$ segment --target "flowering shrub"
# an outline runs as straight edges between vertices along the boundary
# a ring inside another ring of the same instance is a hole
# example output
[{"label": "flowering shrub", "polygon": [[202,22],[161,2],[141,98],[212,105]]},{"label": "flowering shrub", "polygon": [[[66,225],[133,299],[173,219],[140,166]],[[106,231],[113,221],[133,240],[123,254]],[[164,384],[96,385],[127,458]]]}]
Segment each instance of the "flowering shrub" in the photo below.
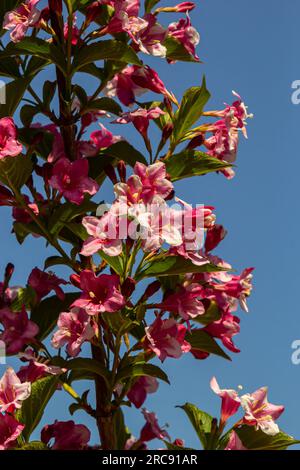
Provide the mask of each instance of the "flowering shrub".
[{"label": "flowering shrub", "polygon": [[[195,6],[193,2],[182,2],[174,6],[160,7],[159,0],[117,0],[49,0],[46,8],[40,0],[9,0],[0,6],[4,37],[0,52],[0,74],[11,79],[6,88],[7,100],[0,110],[0,205],[12,207],[13,233],[21,245],[30,236],[42,238],[58,252],[45,259],[43,269],[33,267],[24,288],[10,286],[15,266],[7,265],[0,287],[0,340],[5,343],[7,355],[18,355],[23,364],[18,372],[9,367],[0,381],[0,449],[89,449],[90,433],[85,425],[56,420],[42,429],[40,441],[32,441],[31,436],[40,423],[45,408],[59,388],[73,396],[70,414],[82,409],[96,420],[100,438],[98,449],[145,449],[149,441],[158,438],[171,450],[185,447],[181,439],[173,440],[159,425],[155,414],[142,408],[145,424],[138,438],[132,436],[124,423],[123,406],[143,407],[148,394],[157,392],[160,381],[170,382],[163,368],[163,362],[190,353],[198,361],[212,354],[228,359],[228,352],[239,353],[233,339],[240,331],[238,306],[247,312],[247,299],[252,289],[252,268],[246,268],[240,275],[234,272],[230,264],[216,255],[215,250],[226,235],[224,227],[216,222],[214,208],[208,205],[191,206],[177,197],[174,182],[214,171],[232,179],[240,134],[246,135],[247,109],[240,96],[235,93],[234,102],[217,111],[206,109],[210,97],[205,80],[188,89],[181,100],[168,90],[156,71],[146,64],[149,54],[172,65],[176,61],[200,62],[196,49],[201,37],[192,25],[189,13]],[[267,403],[266,388],[239,397],[235,390],[221,390],[214,378],[210,386],[222,399],[220,422],[189,403],[183,406],[205,449],[282,449],[298,441],[280,431],[275,421],[284,408]],[[109,118],[111,123],[134,127],[142,140],[145,151],[136,150],[122,135],[116,135],[102,123]],[[32,88],[31,82],[42,70],[55,67],[56,80],[44,82],[41,94]],[[89,403],[87,392],[80,396],[73,385],[77,380],[88,380],[95,385],[96,403]],[[111,181],[115,200],[109,205],[101,203],[101,187],[106,177]],[[91,75],[99,84],[90,94],[79,84],[78,73]],[[230,430],[223,434],[226,422],[242,408],[245,413]],[[68,279],[59,278],[50,270],[60,264],[70,271]],[[156,144],[150,133],[154,125],[161,135]],[[155,93],[155,101],[140,101],[147,92]],[[91,353],[83,357],[82,346],[89,343]],[[170,14],[180,14],[170,25],[165,24]],[[161,368],[152,362],[156,357],[161,363]],[[99,123],[96,130],[89,129]]]}]

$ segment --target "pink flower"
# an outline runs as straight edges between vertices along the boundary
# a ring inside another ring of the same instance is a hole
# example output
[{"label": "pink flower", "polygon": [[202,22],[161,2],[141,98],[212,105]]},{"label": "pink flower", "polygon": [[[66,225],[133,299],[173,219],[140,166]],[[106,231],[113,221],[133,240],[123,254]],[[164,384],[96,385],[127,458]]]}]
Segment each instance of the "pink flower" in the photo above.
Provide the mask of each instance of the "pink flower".
[{"label": "pink flower", "polygon": [[175,314],[179,314],[184,320],[189,320],[205,313],[205,309],[203,304],[199,298],[201,291],[201,287],[196,284],[191,284],[186,287],[181,287],[178,292],[172,294],[167,296],[162,303],[157,306],[164,311],[168,311]]},{"label": "pink flower", "polygon": [[22,150],[22,145],[18,142],[17,137],[17,131],[13,119],[9,117],[4,118],[0,119],[0,161],[4,158],[9,156],[13,157],[19,155]]},{"label": "pink flower", "polygon": [[177,22],[171,23],[168,28],[168,35],[173,37],[181,43],[189,54],[194,57],[195,60],[199,61],[199,58],[196,53],[196,46],[200,43],[200,38],[199,34],[196,30],[191,24],[190,18],[187,15],[186,19],[181,19]]},{"label": "pink flower", "polygon": [[66,199],[75,204],[80,205],[84,199],[84,194],[94,195],[98,191],[99,185],[95,181],[88,177],[89,165],[86,159],[79,160],[72,162],[65,158],[59,160],[54,167],[52,176],[49,181],[49,183],[53,188],[58,190]]},{"label": "pink flower", "polygon": [[230,437],[226,447],[224,450],[238,451],[247,450],[248,450],[242,443],[237,434],[235,431],[232,431],[230,435]]},{"label": "pink flower", "polygon": [[14,444],[17,439],[21,434],[25,426],[17,421],[14,417],[8,414],[4,414],[6,415],[1,415],[0,424],[0,450],[5,450],[11,448]]},{"label": "pink flower", "polygon": [[[90,236],[84,243],[81,252],[82,256],[91,256],[101,250],[109,256],[117,256],[121,254],[122,250],[122,240],[118,238],[118,220],[117,216],[114,216],[113,211],[109,211],[99,219],[95,217],[88,216],[83,218],[82,223]],[[116,229],[114,236],[110,238],[110,231],[112,228]]]},{"label": "pink flower", "polygon": [[122,103],[127,106],[131,105],[135,102],[136,96],[140,96],[148,90],[166,95],[168,94],[164,84],[155,71],[147,66],[142,67],[130,65],[115,75],[113,79],[109,82],[103,92],[109,97],[113,97],[117,96]]},{"label": "pink flower", "polygon": [[[76,46],[80,38],[80,31],[76,25],[76,23],[77,19],[75,15],[73,15],[73,22],[71,40],[71,44],[74,46]],[[64,28],[64,37],[66,41],[68,41],[69,31],[68,23],[65,23]]]},{"label": "pink flower", "polygon": [[29,364],[25,366],[20,367],[19,372],[18,370],[17,375],[22,382],[30,382],[32,383],[48,375],[58,375],[66,371],[56,366],[47,365],[46,363],[37,362],[36,360],[30,360]]},{"label": "pink flower", "polygon": [[82,344],[86,341],[90,341],[94,337],[95,333],[94,329],[90,322],[90,316],[82,309],[74,309],[70,312],[64,312],[60,313],[57,324],[59,329],[54,334],[52,341],[52,346],[57,349],[62,347],[63,345],[67,344],[67,353],[73,357],[77,356],[81,350]]},{"label": "pink flower", "polygon": [[12,42],[17,42],[21,41],[24,37],[29,27],[33,27],[37,25],[39,21],[41,12],[36,8],[36,4],[40,1],[38,0],[27,0],[14,10],[9,12],[5,15],[4,19],[3,28],[7,30],[12,29],[10,35]]},{"label": "pink flower", "polygon": [[123,113],[121,117],[116,119],[113,123],[121,124],[125,124],[132,123],[137,130],[143,137],[144,139],[148,139],[147,133],[150,122],[150,120],[157,119],[166,113],[159,108],[160,107],[157,107],[146,110],[147,109],[140,108],[132,112]]},{"label": "pink flower", "polygon": [[91,141],[93,146],[95,150],[95,155],[102,149],[107,148],[116,143],[122,140],[123,140],[121,136],[114,136],[109,130],[105,128],[105,126],[100,123],[99,125],[101,129],[97,131],[92,132],[90,136]]},{"label": "pink flower", "polygon": [[[204,141],[204,144],[208,150],[208,154],[230,163],[235,163],[238,148],[238,144],[239,140],[238,131],[236,127],[231,127],[226,124],[224,120],[221,120],[216,122],[212,128],[213,135]],[[230,178],[235,175],[234,174],[233,170],[229,168],[223,171],[228,172],[224,175]]]},{"label": "pink flower", "polygon": [[60,300],[64,300],[65,296],[63,291],[60,286],[69,284],[63,279],[57,277],[54,273],[50,272],[41,271],[40,269],[36,267],[32,271],[28,279],[28,285],[32,287],[35,291],[37,295],[39,301],[46,296],[53,290],[57,296]]},{"label": "pink flower", "polygon": [[216,338],[220,338],[224,346],[234,353],[237,353],[241,351],[235,346],[231,338],[236,335],[240,332],[240,320],[238,317],[231,315],[229,311],[225,311],[227,312],[223,312],[221,318],[205,327],[204,330],[212,336]]},{"label": "pink flower", "polygon": [[54,443],[51,447],[52,450],[81,450],[86,448],[88,443],[90,439],[90,432],[85,425],[76,425],[74,421],[60,422],[56,420],[52,425],[46,425],[42,430],[41,434],[41,438],[42,442],[48,445],[51,440],[54,439]]},{"label": "pink flower", "polygon": [[39,330],[38,326],[35,323],[28,319],[27,311],[23,308],[21,312],[16,313],[12,312],[8,309],[0,310],[0,321],[4,327],[4,331],[0,335],[0,340],[4,341],[8,354],[15,354],[21,351],[25,345],[29,344],[34,341],[34,337],[38,334]]},{"label": "pink flower", "polygon": [[159,196],[166,200],[169,197],[173,190],[173,184],[166,178],[167,176],[165,164],[162,162],[158,162],[154,164],[147,166],[141,163],[137,162],[134,167],[134,174],[139,177],[142,185],[142,189],[141,198],[145,203],[151,202],[155,196]]},{"label": "pink flower", "polygon": [[187,331],[184,325],[179,324],[173,319],[163,320],[158,316],[152,325],[151,325],[145,329],[146,333],[145,347],[151,349],[159,358],[163,362],[167,357],[178,358],[184,353],[188,352],[191,348],[190,344],[184,339]]},{"label": "pink flower", "polygon": [[159,385],[157,380],[153,377],[143,376],[138,379],[130,390],[127,395],[128,399],[134,404],[136,408],[140,408],[143,404],[147,398],[147,394],[154,393],[157,391]]},{"label": "pink flower", "polygon": [[72,307],[84,308],[89,315],[93,315],[105,312],[115,312],[121,309],[125,304],[125,300],[119,289],[120,285],[119,277],[116,275],[101,274],[98,278],[92,271],[85,270],[80,273],[80,287],[83,292],[80,298],[73,303]]},{"label": "pink flower", "polygon": [[246,301],[250,295],[252,290],[252,280],[253,276],[252,273],[255,268],[247,268],[239,275],[234,275],[229,278],[228,282],[221,284],[216,282],[212,284],[214,289],[225,294],[225,297],[230,297],[234,299],[238,299],[241,307],[244,311],[248,312],[248,309]]},{"label": "pink flower", "polygon": [[237,412],[241,404],[241,400],[238,396],[237,391],[230,389],[220,389],[215,377],[213,377],[210,383],[211,389],[220,397],[222,401],[221,410],[221,416],[220,420],[221,424],[225,424],[229,418]]},{"label": "pink flower", "polygon": [[147,14],[144,18],[144,24],[136,33],[133,38],[133,47],[138,48],[142,53],[148,54],[159,57],[166,57],[167,50],[163,43],[166,37],[167,31],[157,22],[156,15],[151,14]]},{"label": "pink flower", "polygon": [[20,409],[23,401],[27,399],[30,395],[31,391],[31,383],[29,382],[22,383],[14,371],[10,366],[2,377],[0,381],[0,412],[8,412],[13,413],[16,409]]},{"label": "pink flower", "polygon": [[152,413],[145,409],[143,409],[142,412],[146,421],[146,423],[142,429],[140,434],[140,438],[139,440],[143,442],[147,442],[154,439],[158,439],[162,440],[166,439],[170,440],[170,437],[167,432],[161,428],[160,427],[156,416],[155,413]]},{"label": "pink flower", "polygon": [[251,426],[255,426],[256,429],[261,429],[265,433],[269,435],[275,435],[280,432],[278,425],[275,422],[284,411],[284,406],[279,405],[274,405],[268,402],[267,397],[267,387],[263,387],[251,394],[246,394],[241,397],[241,404],[245,412],[243,420],[244,424]]},{"label": "pink flower", "polygon": [[194,9],[196,5],[192,2],[186,1],[187,2],[182,2],[174,7],[174,8],[176,11],[177,12],[185,12],[190,11]]}]

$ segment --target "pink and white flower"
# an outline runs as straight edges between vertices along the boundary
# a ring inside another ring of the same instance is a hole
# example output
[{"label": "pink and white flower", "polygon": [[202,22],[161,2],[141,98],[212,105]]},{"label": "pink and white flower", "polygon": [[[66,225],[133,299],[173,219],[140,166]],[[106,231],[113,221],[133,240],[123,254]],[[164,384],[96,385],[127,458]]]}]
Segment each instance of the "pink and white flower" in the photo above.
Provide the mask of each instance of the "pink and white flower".
[{"label": "pink and white flower", "polygon": [[200,36],[196,29],[192,25],[188,15],[185,19],[183,18],[176,22],[170,24],[168,28],[168,35],[174,38],[180,42],[184,47],[189,54],[197,61],[199,61],[199,58],[196,53],[196,47],[200,41]]},{"label": "pink and white flower", "polygon": [[57,349],[67,344],[67,352],[70,356],[75,357],[80,353],[82,344],[87,341],[89,341],[95,336],[95,331],[92,325],[90,316],[82,309],[75,308],[69,312],[64,312],[60,313],[57,324],[58,329],[54,334],[52,340],[52,346]]},{"label": "pink and white flower", "polygon": [[248,450],[243,444],[235,431],[232,431],[230,435],[230,437],[226,447],[224,450],[238,451],[247,450]]},{"label": "pink and white flower", "polygon": [[[81,252],[82,256],[91,256],[101,250],[109,256],[117,256],[121,254],[122,250],[122,240],[118,236],[118,228],[119,218],[112,210],[105,214],[99,219],[95,217],[89,216],[83,218],[82,223],[90,237],[84,242]],[[113,228],[114,234],[110,233]]]},{"label": "pink and white flower", "polygon": [[23,401],[29,397],[31,393],[31,382],[26,382],[22,383],[17,375],[13,369],[10,366],[2,377],[0,381],[0,412],[6,412],[13,413],[16,409],[20,409]]},{"label": "pink and white flower", "polygon": [[166,297],[162,303],[157,306],[164,311],[168,311],[174,314],[178,314],[185,320],[189,320],[205,313],[205,309],[203,304],[199,298],[201,293],[201,287],[196,284],[191,284],[186,287],[182,287],[176,292]]},{"label": "pink and white flower", "polygon": [[0,120],[0,161],[6,157],[12,157],[16,156],[20,154],[22,150],[22,145],[18,142],[17,137],[17,131],[13,119],[9,117],[5,117]]},{"label": "pink and white flower", "polygon": [[[95,150],[94,151],[94,155],[95,155],[102,149],[107,148],[114,144],[124,139],[120,136],[116,136],[111,133],[108,129],[106,129],[104,125],[100,123],[99,126],[100,126],[100,130],[95,131],[91,133],[90,138],[92,146]],[[87,156],[93,156],[93,151],[92,154]]]},{"label": "pink and white flower", "polygon": [[132,123],[136,129],[142,136],[144,139],[148,139],[148,131],[150,120],[158,119],[160,116],[166,114],[158,106],[153,108],[147,109],[140,108],[136,110],[131,112],[123,113],[121,117],[117,118],[113,123],[120,124],[125,124]]},{"label": "pink and white flower", "polygon": [[12,42],[19,42],[24,38],[27,31],[30,27],[35,27],[38,23],[40,18],[41,12],[35,7],[40,0],[27,0],[14,10],[7,13],[4,18],[3,27],[4,29],[8,30],[12,29],[10,35]]},{"label": "pink and white flower", "polygon": [[152,325],[145,328],[146,338],[144,344],[145,347],[151,349],[159,358],[163,362],[167,357],[178,358],[184,353],[190,352],[191,346],[185,339],[186,332],[187,330],[185,326],[177,323],[174,319],[163,320],[158,316]]},{"label": "pink and white flower", "polygon": [[241,397],[241,404],[245,412],[243,423],[251,426],[255,426],[256,429],[261,429],[265,433],[269,435],[277,435],[280,431],[278,426],[275,422],[284,411],[284,406],[280,405],[274,405],[268,402],[267,395],[268,390],[267,387],[263,387],[251,394],[246,394]]}]

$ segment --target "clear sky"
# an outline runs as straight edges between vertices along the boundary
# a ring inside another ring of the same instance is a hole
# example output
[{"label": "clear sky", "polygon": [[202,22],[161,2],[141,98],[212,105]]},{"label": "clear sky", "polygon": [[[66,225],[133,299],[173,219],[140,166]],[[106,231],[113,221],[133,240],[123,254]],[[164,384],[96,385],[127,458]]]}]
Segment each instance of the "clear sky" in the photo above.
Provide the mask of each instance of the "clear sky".
[{"label": "clear sky", "polygon": [[[200,65],[180,63],[170,66],[159,60],[149,61],[158,71],[168,87],[179,97],[187,87],[201,84],[202,74],[206,75],[208,88],[213,96],[207,108],[221,109],[224,101],[231,102],[231,89],[239,92],[255,116],[248,126],[249,139],[240,143],[237,174],[234,180],[228,181],[221,175],[211,175],[183,181],[176,185],[177,195],[190,203],[203,203],[215,206],[218,219],[228,230],[228,235],[216,252],[239,270],[253,265],[256,269],[253,294],[249,302],[250,314],[241,313],[241,334],[234,339],[242,351],[232,356],[232,363],[213,356],[204,361],[196,361],[190,355],[178,360],[167,359],[164,366],[170,377],[172,386],[160,384],[159,392],[149,396],[146,407],[157,414],[161,424],[168,423],[171,436],[184,438],[188,446],[197,446],[197,440],[182,411],[174,407],[188,401],[215,415],[219,413],[219,401],[209,389],[209,380],[214,374],[223,388],[234,388],[240,384],[250,392],[265,384],[269,386],[270,402],[286,405],[286,410],[279,423],[284,430],[296,437],[300,438],[300,367],[291,363],[291,342],[300,338],[299,277],[297,266],[300,262],[298,250],[300,224],[298,215],[300,107],[291,104],[291,83],[300,78],[299,37],[300,3],[296,0],[285,2],[278,0],[226,0],[196,1],[198,8],[191,15],[193,24],[201,33],[201,42],[197,52],[204,63]],[[35,266],[41,267],[46,252],[40,240],[28,239],[23,247],[19,247],[11,233],[10,211],[1,207],[1,269],[10,261],[16,263],[15,284],[24,284],[31,269]],[[68,419],[67,407],[70,402],[63,392],[58,392],[55,399],[48,408],[44,422],[53,422],[55,418]],[[128,425],[136,435],[143,423],[139,411],[133,409],[128,412]],[[85,423],[94,431],[93,421],[80,412],[74,415],[75,421]],[[111,186],[107,185],[100,198],[111,198]],[[85,85],[87,92],[92,84],[85,75]],[[139,137],[132,133],[137,147],[140,143]],[[171,0],[162,4],[179,3]],[[88,389],[89,384],[84,384],[82,390]],[[125,131],[124,127],[117,132]]]}]

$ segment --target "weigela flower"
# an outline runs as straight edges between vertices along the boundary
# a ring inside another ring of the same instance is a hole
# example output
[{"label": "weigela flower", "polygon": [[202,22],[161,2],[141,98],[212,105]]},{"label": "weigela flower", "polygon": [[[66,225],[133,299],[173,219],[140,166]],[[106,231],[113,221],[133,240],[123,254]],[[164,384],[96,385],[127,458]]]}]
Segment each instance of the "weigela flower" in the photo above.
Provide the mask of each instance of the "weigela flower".
[{"label": "weigela flower", "polygon": [[200,38],[199,34],[195,28],[191,24],[190,18],[187,15],[186,19],[182,18],[177,22],[171,23],[168,28],[168,35],[173,37],[181,43],[189,54],[197,61],[199,61],[199,58],[196,53],[196,46],[200,43]]},{"label": "weigela flower", "polygon": [[159,385],[157,380],[154,377],[144,376],[138,379],[127,394],[128,399],[134,404],[136,408],[140,408],[143,404],[147,398],[147,394],[155,393],[157,390]]},{"label": "weigela flower", "polygon": [[99,126],[100,126],[100,130],[95,131],[91,133],[90,138],[92,145],[92,146],[95,150],[95,155],[102,149],[107,148],[116,143],[122,140],[123,140],[121,136],[114,136],[109,130],[105,128],[105,126],[100,123]]},{"label": "weigela flower", "polygon": [[85,270],[80,273],[80,287],[83,291],[81,296],[72,305],[72,307],[78,307],[86,310],[89,315],[93,315],[105,312],[115,312],[121,309],[125,304],[125,300],[119,289],[120,287],[120,278],[116,275],[101,274],[98,278],[92,271]]},{"label": "weigela flower", "polygon": [[[84,242],[81,252],[82,256],[91,256],[101,250],[109,256],[117,256],[121,254],[122,250],[122,240],[118,236],[118,224],[119,220],[117,214],[114,214],[113,210],[110,210],[99,219],[95,217],[88,216],[83,218],[82,223],[90,237]],[[109,234],[113,228],[114,233]]]},{"label": "weigela flower", "polygon": [[[41,434],[41,438],[42,442],[48,445],[50,444],[52,450],[82,450],[86,448],[88,443],[90,439],[90,432],[86,426],[82,425],[78,425],[74,423],[74,421],[61,422],[56,420],[52,425],[46,425],[42,430]],[[54,440],[53,444],[51,445],[52,440]]]},{"label": "weigela flower", "polygon": [[256,429],[261,429],[265,433],[269,435],[275,435],[280,432],[278,425],[275,422],[284,411],[284,406],[278,405],[274,405],[268,402],[267,395],[268,390],[267,387],[263,387],[251,394],[246,394],[241,397],[241,404],[245,412],[243,423],[251,426],[255,426]]},{"label": "weigela flower", "polygon": [[231,451],[237,450],[241,451],[242,450],[248,450],[242,443],[237,434],[235,431],[232,431],[230,435],[230,437],[226,447],[224,450],[233,450]]},{"label": "weigela flower", "polygon": [[178,358],[184,353],[190,351],[191,347],[189,343],[184,339],[187,331],[185,326],[177,323],[174,319],[163,320],[158,316],[152,325],[145,328],[146,338],[143,346],[152,350],[159,358],[163,362],[167,357]]},{"label": "weigela flower", "polygon": [[166,57],[167,50],[163,43],[166,37],[167,30],[157,22],[156,15],[151,14],[147,14],[144,18],[144,24],[136,33],[133,38],[133,47],[138,49],[143,53],[163,58]]},{"label": "weigela flower", "polygon": [[49,183],[53,188],[58,190],[66,199],[75,204],[79,205],[83,202],[85,194],[93,195],[97,193],[99,186],[94,180],[88,177],[89,166],[87,160],[83,159],[72,162],[65,158],[60,160],[54,165],[52,176],[49,181]]},{"label": "weigela flower", "polygon": [[46,296],[53,290],[57,296],[60,300],[64,300],[65,296],[63,291],[59,285],[65,285],[69,284],[63,279],[57,277],[54,273],[50,272],[41,271],[38,267],[34,268],[29,276],[27,284],[33,288],[37,295],[38,301],[39,301]]},{"label": "weigela flower", "polygon": [[[32,222],[32,218],[30,213],[25,209],[18,207],[13,207],[12,214],[12,215],[16,222],[19,222],[25,224]],[[24,194],[23,198],[27,205],[30,210],[37,216],[39,215],[40,211],[38,205],[34,202],[30,202],[29,196],[25,195]]]},{"label": "weigela flower", "polygon": [[[73,16],[73,21],[71,37],[71,44],[74,46],[76,46],[80,38],[80,31],[76,24],[77,20],[76,16],[74,14]],[[68,23],[65,23],[64,28],[64,37],[66,41],[68,41],[69,33],[69,28]]]},{"label": "weigela flower", "polygon": [[23,308],[21,312],[13,312],[6,308],[1,310],[0,311],[0,324],[1,322],[5,330],[0,334],[0,338],[6,345],[6,349],[8,354],[14,354],[18,353],[27,345],[34,341],[35,336],[39,333],[39,328],[33,321],[29,320],[25,308]]},{"label": "weigela flower", "polygon": [[136,97],[145,93],[149,90],[156,93],[161,93],[165,95],[169,95],[164,84],[156,72],[148,66],[141,67],[129,65],[120,72],[115,75],[111,81],[110,80],[103,91],[105,95],[112,98],[117,96],[121,103],[127,106],[134,104]]},{"label": "weigela flower", "polygon": [[140,108],[136,110],[131,112],[123,113],[121,117],[117,118],[113,123],[121,124],[125,124],[132,123],[137,130],[142,136],[144,139],[148,139],[148,131],[150,120],[158,119],[160,116],[166,114],[158,106],[153,108],[147,109]]},{"label": "weigela flower", "polygon": [[211,389],[220,397],[222,401],[221,408],[221,416],[220,423],[225,424],[229,418],[235,414],[238,410],[241,404],[241,400],[238,396],[238,394],[235,390],[229,389],[220,389],[217,381],[215,377],[213,377],[210,383]]},{"label": "weigela flower", "polygon": [[159,439],[163,440],[166,439],[170,440],[170,436],[168,435],[167,431],[162,429],[159,425],[157,418],[155,414],[143,408],[142,412],[146,421],[146,423],[142,429],[140,435],[140,441],[145,442],[147,442],[154,439]]},{"label": "weigela flower", "polygon": [[27,355],[22,353],[20,356],[21,360],[26,355],[28,360],[29,357],[29,364],[25,366],[20,367],[19,372],[18,370],[17,375],[22,382],[28,382],[32,383],[48,375],[57,375],[61,374],[67,370],[65,369],[61,369],[60,367],[48,365],[47,362],[38,362],[34,356]]},{"label": "weigela flower", "polygon": [[196,284],[191,284],[186,287],[182,287],[176,292],[172,294],[167,296],[162,303],[157,306],[164,311],[168,311],[174,314],[178,314],[185,320],[189,320],[205,313],[205,309],[203,304],[199,298],[201,294],[201,287]]},{"label": "weigela flower", "polygon": [[14,417],[8,414],[4,414],[6,415],[1,415],[0,424],[0,450],[6,450],[13,447],[17,439],[21,434],[25,426],[17,421]]},{"label": "weigela flower", "polygon": [[17,131],[13,119],[9,117],[5,117],[0,120],[0,160],[6,157],[12,157],[16,156],[20,154],[22,150],[22,145],[18,142],[17,137]]},{"label": "weigela flower", "polygon": [[29,27],[34,27],[38,24],[40,17],[41,12],[35,7],[40,0],[27,0],[14,10],[9,12],[5,15],[3,24],[3,28],[7,30],[13,29],[10,34],[12,42],[17,42],[21,41],[24,37]]},{"label": "weigela flower", "polygon": [[27,382],[21,383],[19,378],[10,366],[2,377],[0,381],[0,412],[6,412],[13,413],[16,409],[20,409],[23,401],[27,399],[30,395],[31,391],[31,383]]},{"label": "weigela flower", "polygon": [[89,341],[94,337],[95,333],[94,329],[92,325],[90,316],[82,309],[75,308],[69,312],[64,312],[60,313],[57,324],[58,329],[54,334],[52,340],[52,346],[57,349],[67,344],[67,352],[70,356],[75,357],[80,353],[82,344],[87,341]]},{"label": "weigela flower", "polygon": [[231,351],[235,353],[241,352],[240,351],[233,342],[232,337],[236,335],[240,332],[240,319],[237,317],[232,315],[229,311],[224,311],[220,319],[211,323],[203,329],[210,334],[210,336],[221,339],[224,346]]}]

